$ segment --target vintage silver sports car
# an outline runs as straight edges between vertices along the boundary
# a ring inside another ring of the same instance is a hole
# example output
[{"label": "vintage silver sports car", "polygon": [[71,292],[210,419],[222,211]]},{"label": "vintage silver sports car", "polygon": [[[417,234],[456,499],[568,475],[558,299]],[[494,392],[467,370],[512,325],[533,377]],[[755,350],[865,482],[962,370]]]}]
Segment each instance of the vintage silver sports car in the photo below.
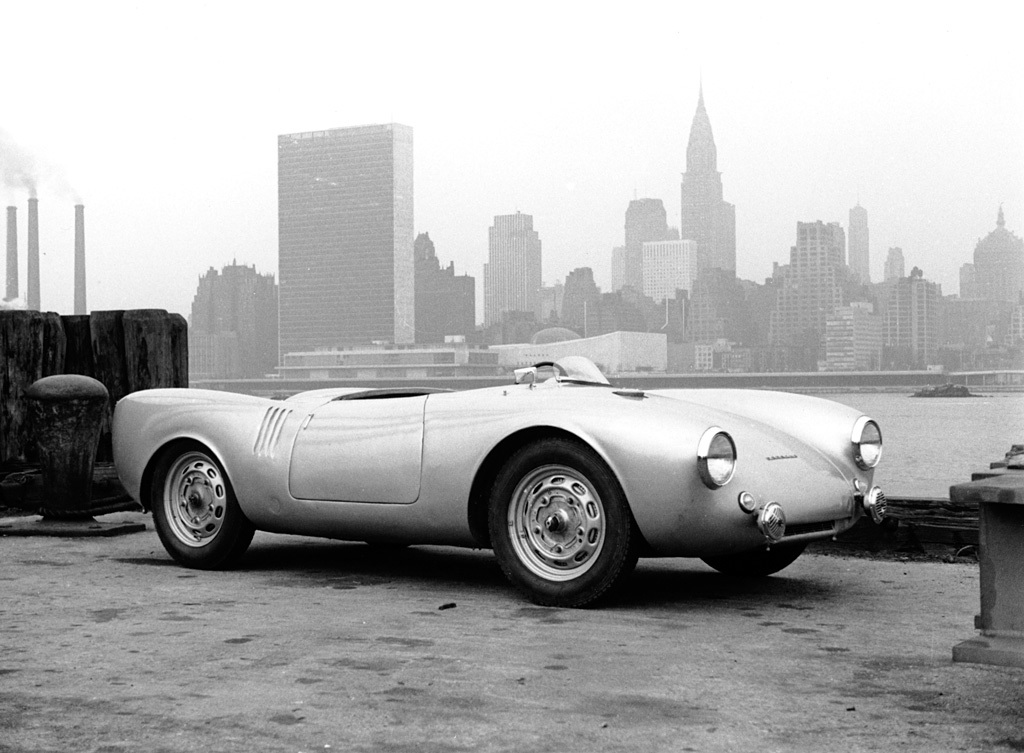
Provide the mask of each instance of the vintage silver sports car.
[{"label": "vintage silver sports car", "polygon": [[773,574],[796,560],[808,542],[842,533],[866,513],[881,521],[886,498],[872,478],[883,448],[879,425],[855,409],[815,397],[753,390],[675,389],[645,391],[613,388],[590,360],[574,357],[519,370],[508,385],[457,392],[425,388],[373,389],[345,387],[303,392],[283,401],[197,389],[157,389],[133,393],[117,403],[113,425],[114,459],[124,487],[152,514],[159,537],[170,555],[184,566],[208,569],[230,566],[244,553],[256,530],[376,543],[453,545],[492,549],[506,577],[531,599],[542,605],[583,606],[609,595],[626,580],[639,557],[698,557],[722,573],[750,576]]}]

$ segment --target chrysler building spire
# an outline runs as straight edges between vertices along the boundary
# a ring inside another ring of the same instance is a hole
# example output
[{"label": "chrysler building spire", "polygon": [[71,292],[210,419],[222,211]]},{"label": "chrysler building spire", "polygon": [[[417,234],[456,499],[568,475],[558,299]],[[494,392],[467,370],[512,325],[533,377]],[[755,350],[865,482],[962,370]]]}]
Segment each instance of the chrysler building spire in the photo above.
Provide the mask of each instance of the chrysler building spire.
[{"label": "chrysler building spire", "polygon": [[705,105],[701,83],[696,111],[692,122],[687,149],[686,167],[681,186],[681,240],[694,240],[697,250],[697,265],[699,270],[716,269],[735,272],[736,261],[735,226],[735,206],[723,200],[722,176],[717,169],[717,151],[708,114]]},{"label": "chrysler building spire", "polygon": [[717,171],[717,153],[710,120],[705,108],[702,85],[699,90],[699,97],[696,111],[692,122],[687,151],[687,173],[705,173]]}]

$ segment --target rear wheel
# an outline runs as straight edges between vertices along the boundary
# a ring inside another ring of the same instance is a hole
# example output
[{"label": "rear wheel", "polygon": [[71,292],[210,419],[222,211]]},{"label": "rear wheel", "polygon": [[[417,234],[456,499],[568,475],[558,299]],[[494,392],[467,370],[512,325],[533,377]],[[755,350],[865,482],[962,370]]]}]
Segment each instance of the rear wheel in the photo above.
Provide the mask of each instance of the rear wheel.
[{"label": "rear wheel", "polygon": [[255,529],[240,509],[229,480],[217,460],[204,446],[192,441],[180,441],[168,446],[161,454],[154,469],[150,501],[157,533],[166,550],[177,562],[188,567],[202,569],[216,569],[230,566],[245,552],[253,537]]},{"label": "rear wheel", "polygon": [[734,576],[749,577],[765,577],[780,571],[794,562],[804,551],[806,544],[789,544],[723,556],[701,558],[705,563],[721,573]]},{"label": "rear wheel", "polygon": [[548,606],[582,607],[610,594],[628,577],[636,563],[640,537],[620,485],[599,456],[581,443],[564,439],[546,439],[524,447],[514,454],[499,474],[491,493],[488,514],[490,538],[497,558],[508,579],[535,603]]}]

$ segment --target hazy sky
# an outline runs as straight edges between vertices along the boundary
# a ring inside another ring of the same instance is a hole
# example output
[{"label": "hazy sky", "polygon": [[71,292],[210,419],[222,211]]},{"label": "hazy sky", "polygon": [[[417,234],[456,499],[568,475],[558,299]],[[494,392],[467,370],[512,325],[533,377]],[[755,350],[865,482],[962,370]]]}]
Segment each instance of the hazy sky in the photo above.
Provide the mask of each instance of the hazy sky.
[{"label": "hazy sky", "polygon": [[700,80],[714,131],[727,200],[736,205],[738,274],[762,283],[775,261],[786,262],[798,221],[848,221],[848,210],[858,202],[869,211],[872,277],[879,279],[887,248],[896,245],[948,294],[958,290],[958,271],[1004,207],[1008,228],[1024,236],[1024,79],[1020,3],[733,3],[635,2],[605,3],[318,3],[4,3],[0,44],[0,145],[4,147],[0,200],[18,207],[22,295],[25,290],[26,190],[20,176],[35,175],[40,203],[42,308],[70,314],[73,303],[73,204],[85,203],[89,309],[163,307],[187,315],[201,274],[235,261],[277,274],[277,134],[383,122],[401,122],[414,128],[416,232],[429,231],[441,260],[477,277],[479,306],[489,226],[496,214],[530,213],[543,243],[543,275],[549,285],[579,266],[593,266],[599,286],[609,287],[611,248],[623,243],[624,210],[633,196],[661,198],[673,226],[679,223],[679,186]]}]

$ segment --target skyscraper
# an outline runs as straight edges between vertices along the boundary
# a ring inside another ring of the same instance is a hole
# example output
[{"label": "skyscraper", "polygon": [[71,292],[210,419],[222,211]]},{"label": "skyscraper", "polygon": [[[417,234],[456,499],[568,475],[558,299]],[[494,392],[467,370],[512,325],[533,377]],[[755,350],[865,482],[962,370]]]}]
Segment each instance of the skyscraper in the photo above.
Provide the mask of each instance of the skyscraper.
[{"label": "skyscraper", "polygon": [[884,367],[891,369],[922,369],[935,362],[939,323],[938,310],[942,296],[941,286],[924,278],[921,270],[915,266],[909,275],[895,280],[885,288],[883,303]]},{"label": "skyscraper", "polygon": [[775,265],[773,280],[776,290],[776,304],[770,318],[770,340],[773,347],[790,349],[790,367],[799,370],[815,370],[820,356],[824,355],[822,346],[827,320],[844,301],[845,253],[845,234],[839,224],[817,221],[813,223],[797,222],[797,245],[791,248],[790,264],[783,266]]},{"label": "skyscraper", "polygon": [[562,312],[562,321],[565,326],[571,328],[584,337],[597,333],[597,329],[594,325],[598,320],[598,314],[600,309],[601,293],[594,280],[592,268],[582,267],[574,270],[566,276]]},{"label": "skyscraper", "polygon": [[621,260],[622,268],[621,284],[617,287],[613,284],[613,291],[628,285],[638,292],[642,292],[644,283],[643,264],[643,244],[647,242],[669,240],[669,229],[667,223],[667,214],[661,199],[643,198],[631,200],[626,210],[624,227],[625,241],[625,250]]},{"label": "skyscraper", "polygon": [[848,305],[837,308],[826,320],[825,351],[827,371],[854,371],[877,370],[881,367],[883,344],[882,317],[874,313],[873,305],[869,302],[854,302]]},{"label": "skyscraper", "polygon": [[887,282],[905,277],[905,259],[901,248],[897,247],[892,247],[888,251],[884,267],[884,273],[883,280]]},{"label": "skyscraper", "polygon": [[694,280],[697,276],[694,255],[694,242],[689,240],[648,241],[643,244],[643,294],[658,303],[675,296],[677,290],[685,290],[688,295],[692,293]]},{"label": "skyscraper", "polygon": [[495,216],[494,224],[489,230],[489,244],[488,261],[484,266],[484,325],[489,326],[500,323],[508,312],[528,312],[532,315],[537,311],[542,280],[541,265],[541,243],[538,232],[533,229],[533,216],[517,212],[512,215]]},{"label": "skyscraper", "polygon": [[414,342],[413,167],[413,128],[395,123],[282,135],[278,137],[279,203],[280,351],[282,355],[321,348],[365,345],[377,341],[408,343]]},{"label": "skyscraper", "polygon": [[691,127],[687,149],[686,168],[681,186],[681,216],[680,239],[696,241],[697,269],[715,268],[736,272],[735,205],[724,201],[721,174],[717,169],[717,151],[709,118],[705,108],[701,86],[697,108]]},{"label": "skyscraper", "polygon": [[188,335],[190,375],[194,378],[262,378],[278,366],[278,289],[272,274],[257,274],[255,267],[232,263],[219,272],[211,267],[200,280],[192,304]]},{"label": "skyscraper", "polygon": [[470,336],[475,328],[475,278],[465,274],[456,277],[453,262],[442,268],[436,254],[435,246],[428,233],[420,233],[415,240],[415,315],[417,343],[444,343],[446,336]]},{"label": "skyscraper", "polygon": [[869,244],[868,218],[866,209],[862,208],[859,204],[849,211],[849,233],[848,244],[849,266],[854,275],[863,283],[870,283]]}]

